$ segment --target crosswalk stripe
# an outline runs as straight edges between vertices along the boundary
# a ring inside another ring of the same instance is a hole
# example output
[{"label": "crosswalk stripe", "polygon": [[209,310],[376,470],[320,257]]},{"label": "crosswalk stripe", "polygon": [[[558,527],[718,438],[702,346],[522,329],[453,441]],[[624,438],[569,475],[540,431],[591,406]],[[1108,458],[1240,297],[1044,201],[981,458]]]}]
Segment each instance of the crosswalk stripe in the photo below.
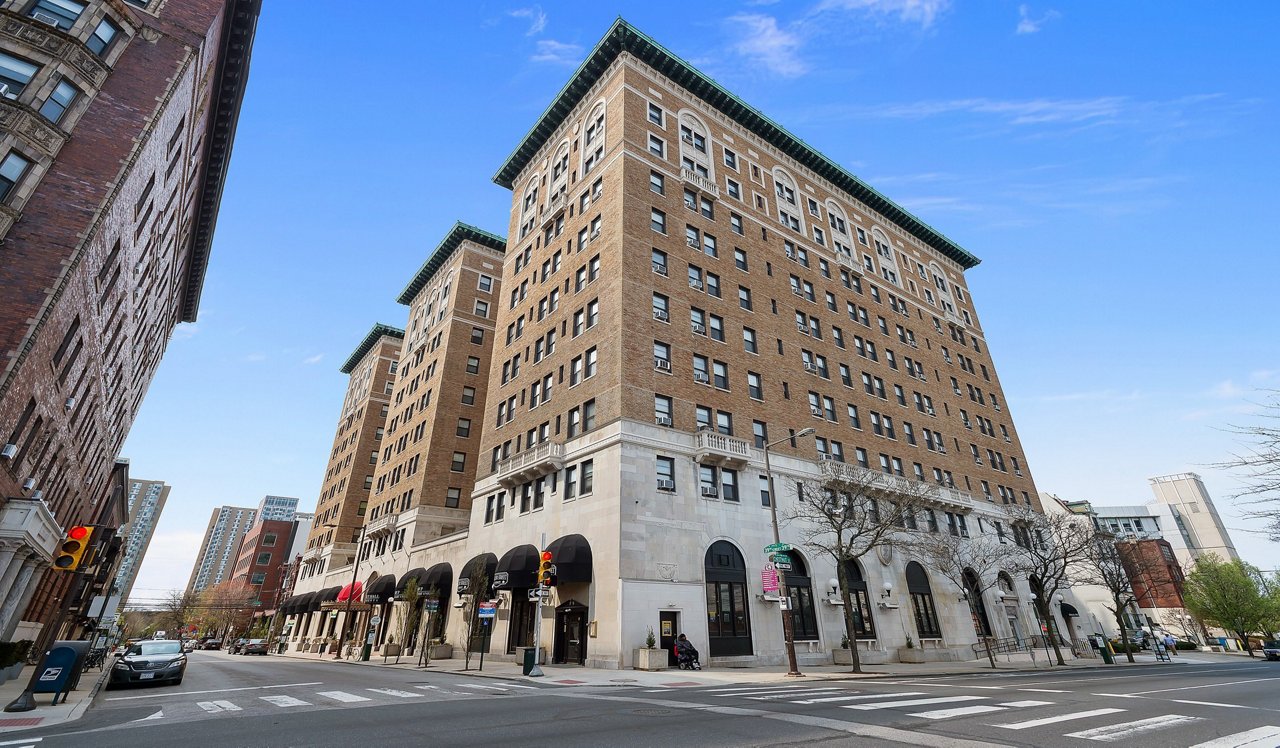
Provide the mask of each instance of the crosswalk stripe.
[{"label": "crosswalk stripe", "polygon": [[1001,728],[1017,730],[1032,728],[1055,723],[1123,712],[1127,710],[1116,708],[1102,708],[1099,709],[1077,712],[1014,723],[994,725]]},{"label": "crosswalk stripe", "polygon": [[279,707],[310,706],[310,702],[305,701],[290,696],[282,695],[274,695],[272,696],[259,696],[260,699]]},{"label": "crosswalk stripe", "polygon": [[999,711],[1003,711],[1005,707],[993,705],[976,705],[974,706],[937,710],[911,714],[910,716],[915,717],[929,719],[946,719],[956,717],[987,713]]},{"label": "crosswalk stripe", "polygon": [[899,700],[878,702],[869,704],[844,705],[840,708],[862,710],[872,710],[921,705],[985,700],[989,697],[971,696],[956,696],[952,697],[938,697],[934,698]]},{"label": "crosswalk stripe", "polygon": [[327,691],[325,692],[317,692],[317,695],[325,697],[343,703],[350,703],[370,701],[369,698],[341,691]]},{"label": "crosswalk stripe", "polygon": [[1176,703],[1227,708],[1252,709],[1257,708],[1251,706],[1236,704],[1190,700],[1173,699],[1172,701]]},{"label": "crosswalk stripe", "polygon": [[466,684],[460,683],[456,685],[461,687],[504,691],[508,689],[495,686],[475,684]]},{"label": "crosswalk stripe", "polygon": [[511,683],[501,682],[500,685],[513,688],[529,689],[536,690],[538,689],[538,687],[527,685]]},{"label": "crosswalk stripe", "polygon": [[1030,692],[1049,693],[1070,693],[1066,690],[1054,689],[1026,688],[1018,688],[1017,690]]},{"label": "crosswalk stripe", "polygon": [[6,746],[22,744],[29,744],[43,741],[43,737],[34,737],[32,738],[23,738],[25,739],[6,741],[0,742],[0,746]]},{"label": "crosswalk stripe", "polygon": [[[750,696],[744,697],[753,700],[771,700],[790,699],[797,696],[811,696],[828,695],[841,692],[844,689],[836,688],[828,688],[824,689],[817,689]],[[720,694],[719,697],[727,697],[734,696],[737,694]]]},{"label": "crosswalk stripe", "polygon": [[1280,727],[1274,726],[1263,726],[1201,743],[1190,748],[1271,748],[1276,745],[1275,739],[1280,737]]},{"label": "crosswalk stripe", "polygon": [[730,692],[744,693],[753,692],[765,692],[789,690],[800,690],[808,688],[809,686],[793,685],[787,686],[770,686],[766,687],[756,686],[740,686],[720,688],[701,689],[700,692],[705,693]]},{"label": "crosswalk stripe", "polygon": [[422,697],[423,694],[395,689],[385,688],[368,688],[364,690],[368,691],[401,698],[415,698]]},{"label": "crosswalk stripe", "polygon": [[197,706],[205,711],[212,714],[217,713],[235,711],[241,711],[242,709],[229,701],[221,700],[209,701],[197,702]]},{"label": "crosswalk stripe", "polygon": [[1114,742],[1140,734],[1184,724],[1200,722],[1203,718],[1172,714],[1125,723],[1095,728],[1074,733],[1070,733],[1065,736],[1105,742]]},{"label": "crosswalk stripe", "polygon": [[999,705],[1005,707],[1024,708],[1029,707],[1051,705],[1053,702],[1032,700],[1021,700],[1023,701],[1004,702]]},{"label": "crosswalk stripe", "polygon": [[[890,694],[870,694],[830,697],[792,701],[791,703],[804,705],[820,703],[828,703],[842,701],[864,700],[884,698]],[[925,692],[904,692],[891,695],[895,697],[900,697],[921,695]]]}]

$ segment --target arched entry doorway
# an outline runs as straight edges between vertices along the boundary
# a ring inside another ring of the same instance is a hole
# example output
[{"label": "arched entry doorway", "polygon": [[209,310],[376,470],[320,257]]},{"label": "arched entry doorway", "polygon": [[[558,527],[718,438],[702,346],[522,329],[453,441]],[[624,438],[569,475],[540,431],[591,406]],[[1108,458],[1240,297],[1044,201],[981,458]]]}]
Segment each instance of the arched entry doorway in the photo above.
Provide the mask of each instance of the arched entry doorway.
[{"label": "arched entry doorway", "polygon": [[791,601],[791,614],[794,641],[815,641],[819,639],[819,634],[812,590],[812,583],[807,566],[802,556],[794,549],[786,554],[790,557],[792,570],[785,572],[787,594]]},{"label": "arched entry doorway", "polygon": [[704,564],[705,568],[708,619],[709,656],[737,656],[753,654],[748,605],[745,562],[741,553],[731,543],[721,540],[712,544],[707,551]]},{"label": "arched entry doorway", "polygon": [[497,564],[497,556],[491,553],[482,553],[469,560],[459,575],[457,586],[457,595],[469,597],[469,607],[470,619],[467,623],[469,635],[467,645],[469,652],[489,652],[489,643],[492,632],[492,619],[480,619],[477,602],[490,600],[493,595],[492,585]]},{"label": "arched entry doorway", "polygon": [[906,566],[906,576],[908,592],[910,596],[917,633],[920,639],[940,639],[942,635],[939,621],[927,574],[924,569],[918,562],[912,561]]},{"label": "arched entry doorway", "polygon": [[871,640],[876,638],[874,623],[872,616],[867,584],[858,561],[849,558],[844,564],[846,579],[852,602],[852,614],[854,631],[849,634],[853,639]]},{"label": "arched entry doorway", "polygon": [[445,561],[434,565],[428,569],[420,582],[424,637],[429,641],[440,638],[444,633],[449,614],[453,573],[451,565]]},{"label": "arched entry doorway", "polygon": [[557,539],[546,547],[552,555],[558,599],[567,600],[555,609],[552,663],[585,664],[588,644],[589,606],[578,601],[590,599],[590,586],[593,575],[593,560],[591,546],[581,534],[570,534]]},{"label": "arched entry doorway", "polygon": [[980,591],[981,587],[977,574],[972,568],[966,568],[963,573],[965,592],[970,605],[970,610],[975,630],[979,637],[992,637],[992,631],[984,599]]},{"label": "arched entry doorway", "polygon": [[494,576],[493,587],[497,592],[510,592],[510,599],[506,653],[515,655],[517,647],[529,647],[533,645],[534,621],[537,605],[529,600],[528,591],[535,586],[540,553],[534,545],[528,544],[515,547],[506,552],[498,562]]}]

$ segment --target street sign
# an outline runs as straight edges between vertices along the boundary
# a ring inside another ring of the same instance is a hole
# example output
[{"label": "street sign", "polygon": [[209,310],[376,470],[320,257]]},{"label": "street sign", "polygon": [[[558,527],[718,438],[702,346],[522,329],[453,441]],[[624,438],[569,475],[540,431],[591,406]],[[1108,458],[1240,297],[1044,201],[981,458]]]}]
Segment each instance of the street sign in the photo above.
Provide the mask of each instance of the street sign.
[{"label": "street sign", "polygon": [[381,624],[381,616],[375,615],[370,618],[370,624],[375,626]]},{"label": "street sign", "polygon": [[783,552],[773,553],[771,559],[775,565],[790,564],[791,560],[790,556]]},{"label": "street sign", "polygon": [[792,545],[785,543],[774,543],[766,546],[764,549],[764,553],[769,553],[784,552],[792,550]]},{"label": "street sign", "polygon": [[788,611],[792,609],[791,597],[782,597],[779,599],[780,605],[780,609],[784,611]]},{"label": "street sign", "polygon": [[509,572],[496,572],[494,575],[491,587],[495,589],[505,588],[509,582]]},{"label": "street sign", "polygon": [[529,589],[529,600],[532,601],[545,600],[551,597],[551,588],[539,587],[538,588]]},{"label": "street sign", "polygon": [[439,608],[439,599],[426,599],[424,602],[424,608],[427,612],[432,613],[438,612]]},{"label": "street sign", "polygon": [[478,605],[478,617],[482,619],[491,619],[496,617],[496,612],[497,602],[480,602]]},{"label": "street sign", "polygon": [[779,590],[779,581],[777,571],[773,564],[766,563],[762,569],[761,573],[762,577],[762,584],[764,592],[771,592]]},{"label": "street sign", "polygon": [[790,572],[792,569],[792,565],[788,562],[775,562],[775,566],[779,571],[786,572]]}]

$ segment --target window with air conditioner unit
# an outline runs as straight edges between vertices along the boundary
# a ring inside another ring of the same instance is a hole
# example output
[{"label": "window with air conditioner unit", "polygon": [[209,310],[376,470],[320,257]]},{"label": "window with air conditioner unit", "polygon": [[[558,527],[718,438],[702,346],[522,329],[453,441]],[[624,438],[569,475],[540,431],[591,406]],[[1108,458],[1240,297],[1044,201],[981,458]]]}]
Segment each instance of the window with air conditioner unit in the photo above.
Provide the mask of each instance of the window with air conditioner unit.
[{"label": "window with air conditioner unit", "polygon": [[669,427],[673,425],[672,420],[670,416],[659,414],[655,414],[655,422],[657,425]]},{"label": "window with air conditioner unit", "polygon": [[707,330],[704,324],[697,322],[692,322],[692,329],[693,333],[700,335],[706,335]]},{"label": "window with air conditioner unit", "polygon": [[804,363],[804,370],[809,373],[818,373],[818,368],[816,364],[810,363]]},{"label": "window with air conditioner unit", "polygon": [[4,445],[2,449],[0,449],[0,458],[7,460],[12,460],[16,455],[18,451],[18,445],[11,443],[9,443]]},{"label": "window with air conditioner unit", "polygon": [[701,291],[704,287],[703,281],[696,279],[690,279],[689,282],[690,287]]},{"label": "window with air conditioner unit", "polygon": [[704,497],[718,497],[718,491],[715,487],[709,486],[703,486],[701,489],[701,495]]},{"label": "window with air conditioner unit", "polygon": [[675,485],[674,481],[667,479],[657,479],[657,490],[672,492],[675,490]]},{"label": "window with air conditioner unit", "polygon": [[656,369],[664,371],[671,371],[671,364],[670,360],[662,358],[654,358],[654,364]]},{"label": "window with air conditioner unit", "polygon": [[694,378],[695,382],[702,383],[709,383],[710,381],[709,375],[707,373],[700,371],[694,371]]},{"label": "window with air conditioner unit", "polygon": [[655,262],[652,265],[652,269],[654,273],[664,276],[668,275],[667,265]]},{"label": "window with air conditioner unit", "polygon": [[653,312],[654,319],[663,322],[669,322],[669,317],[668,312],[660,309],[655,309]]},{"label": "window with air conditioner unit", "polygon": [[817,406],[811,406],[811,414],[812,416],[821,418],[823,416],[823,412],[821,408]]}]

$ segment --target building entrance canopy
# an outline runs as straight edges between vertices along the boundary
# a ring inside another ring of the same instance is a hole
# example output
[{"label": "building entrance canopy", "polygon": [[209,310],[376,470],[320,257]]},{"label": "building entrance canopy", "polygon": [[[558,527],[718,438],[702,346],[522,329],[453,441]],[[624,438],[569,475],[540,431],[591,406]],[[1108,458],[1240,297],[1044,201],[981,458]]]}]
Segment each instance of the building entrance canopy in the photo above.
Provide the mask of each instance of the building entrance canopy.
[{"label": "building entrance canopy", "polygon": [[571,583],[589,583],[592,578],[592,552],[588,542],[581,534],[571,534],[555,540],[547,548],[552,554],[552,562],[556,568],[556,580],[558,584]]},{"label": "building entrance canopy", "polygon": [[496,590],[508,590],[529,589],[536,586],[536,579],[540,558],[540,554],[536,547],[530,544],[526,544],[510,549],[498,562],[491,587]]},{"label": "building entrance canopy", "polygon": [[[470,560],[464,567],[458,579],[457,594],[476,594],[487,598],[492,588],[492,583],[497,564],[497,557],[491,553],[483,553]],[[485,589],[472,589],[475,585],[472,580],[478,580],[481,576],[486,580],[484,585]]]}]

